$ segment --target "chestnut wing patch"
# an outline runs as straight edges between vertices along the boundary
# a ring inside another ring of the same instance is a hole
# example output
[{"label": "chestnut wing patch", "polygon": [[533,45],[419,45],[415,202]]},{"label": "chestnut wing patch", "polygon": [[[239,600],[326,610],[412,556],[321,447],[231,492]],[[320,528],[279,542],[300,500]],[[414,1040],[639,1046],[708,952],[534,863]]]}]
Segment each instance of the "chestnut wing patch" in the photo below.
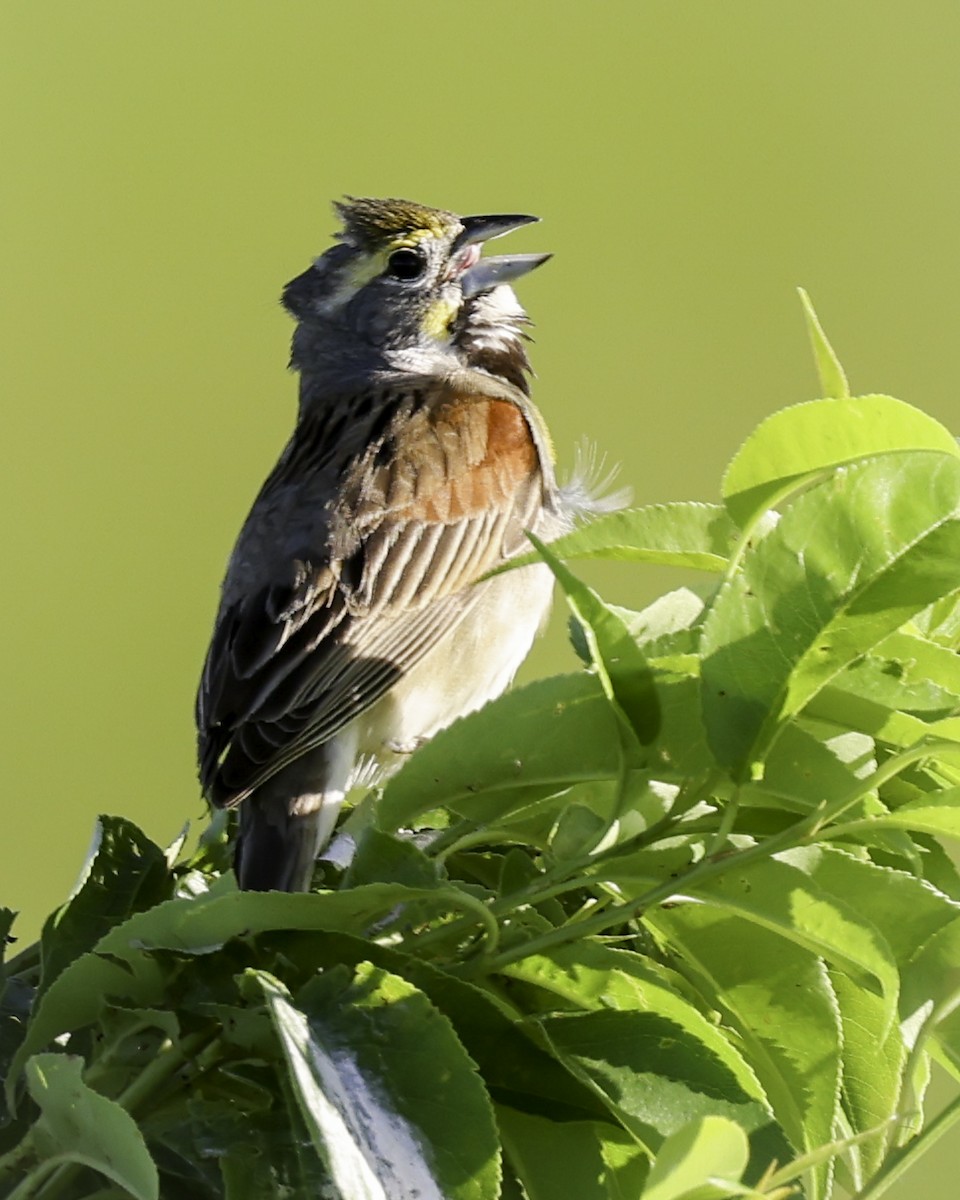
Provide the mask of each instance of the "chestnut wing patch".
[{"label": "chestnut wing patch", "polygon": [[326,561],[312,563],[311,571],[327,585],[313,588],[300,563],[299,587],[284,605],[271,588],[243,598],[220,615],[198,701],[202,784],[215,804],[235,805],[278,770],[331,737],[376,700],[463,619],[479,596],[473,582],[528,545],[523,531],[536,525],[542,502],[542,478],[537,448],[523,412],[510,400],[438,390],[428,396],[400,395],[389,419],[376,413],[377,432],[343,474],[339,505],[328,515]]}]

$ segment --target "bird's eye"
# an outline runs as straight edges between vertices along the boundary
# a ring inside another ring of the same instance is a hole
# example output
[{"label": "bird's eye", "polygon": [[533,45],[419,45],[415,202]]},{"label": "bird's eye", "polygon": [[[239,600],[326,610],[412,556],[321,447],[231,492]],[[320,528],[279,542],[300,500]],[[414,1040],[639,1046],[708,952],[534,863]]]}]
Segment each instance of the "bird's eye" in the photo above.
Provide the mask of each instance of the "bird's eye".
[{"label": "bird's eye", "polygon": [[396,280],[411,281],[418,278],[422,275],[426,265],[424,256],[418,251],[407,248],[401,248],[396,250],[389,256],[387,268],[389,275]]}]

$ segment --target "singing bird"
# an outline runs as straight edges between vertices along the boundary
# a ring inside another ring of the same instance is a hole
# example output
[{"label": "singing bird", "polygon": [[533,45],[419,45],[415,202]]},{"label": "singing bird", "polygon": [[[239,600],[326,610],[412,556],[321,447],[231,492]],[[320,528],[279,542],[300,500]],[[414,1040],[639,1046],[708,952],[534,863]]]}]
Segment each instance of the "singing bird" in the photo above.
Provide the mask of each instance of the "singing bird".
[{"label": "singing bird", "polygon": [[331,836],[343,798],[359,775],[384,774],[437,731],[500,694],[509,685],[547,615],[553,576],[539,563],[484,579],[492,569],[530,548],[527,530],[548,541],[568,529],[591,501],[580,482],[558,487],[547,429],[529,397],[526,316],[509,284],[546,261],[549,254],[481,255],[482,244],[536,220],[524,215],[461,216],[402,200],[350,199],[334,205],[344,225],[330,248],[284,289],[283,304],[296,320],[290,365],[300,374],[298,419],[292,437],[257,496],[230,557],[196,707],[201,785],[213,806],[240,809],[235,869],[241,889],[307,890],[317,856]]}]

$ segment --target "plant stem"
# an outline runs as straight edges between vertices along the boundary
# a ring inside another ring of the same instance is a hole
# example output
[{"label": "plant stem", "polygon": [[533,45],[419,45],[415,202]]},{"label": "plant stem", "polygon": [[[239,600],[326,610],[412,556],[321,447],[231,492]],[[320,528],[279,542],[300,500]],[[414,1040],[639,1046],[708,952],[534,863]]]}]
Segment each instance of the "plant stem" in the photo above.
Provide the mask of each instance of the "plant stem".
[{"label": "plant stem", "polygon": [[[548,931],[523,944],[512,947],[482,962],[483,969],[493,972],[517,960],[571,940],[572,936],[581,938],[604,932],[611,927],[634,918],[644,910],[667,900],[671,897],[694,889],[711,879],[797,845],[816,840],[818,832],[861,799],[863,795],[898,774],[906,767],[943,749],[957,750],[955,744],[937,740],[919,744],[890,758],[868,778],[861,780],[845,795],[819,806],[804,818],[769,838],[721,858],[702,860],[676,879],[670,879],[631,901],[614,907],[602,914],[577,923],[574,934],[565,926]],[[604,881],[601,874],[592,881],[598,883]],[[477,964],[470,964],[470,974]]]},{"label": "plant stem", "polygon": [[934,1120],[906,1146],[889,1155],[883,1167],[855,1196],[852,1200],[877,1200],[892,1186],[897,1183],[924,1153],[960,1121],[960,1095],[940,1112]]}]

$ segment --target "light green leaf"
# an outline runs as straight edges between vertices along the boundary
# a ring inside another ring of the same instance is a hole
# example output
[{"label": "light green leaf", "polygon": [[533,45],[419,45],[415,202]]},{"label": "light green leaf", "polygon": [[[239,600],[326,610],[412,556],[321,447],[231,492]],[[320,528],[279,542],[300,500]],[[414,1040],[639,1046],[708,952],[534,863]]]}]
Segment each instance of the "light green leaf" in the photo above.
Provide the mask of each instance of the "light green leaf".
[{"label": "light green leaf", "polygon": [[823,396],[841,399],[848,399],[850,395],[848,381],[838,358],[823,329],[807,293],[802,287],[798,291],[803,306]]},{"label": "light green leaf", "polygon": [[660,725],[659,705],[651,671],[644,655],[621,617],[604,603],[597,594],[574,576],[541,541],[527,534],[560,584],[589,648],[590,659],[600,679],[606,696],[626,719],[628,727],[642,744],[649,744],[656,736]]},{"label": "light green leaf", "polygon": [[722,485],[722,495],[731,517],[741,529],[752,523],[760,513],[778,502],[780,496],[797,488],[821,472],[871,456],[926,450],[958,457],[960,451],[952,434],[927,414],[889,396],[873,395],[848,399],[822,399],[787,408],[771,415],[749,436],[728,467]]},{"label": "light green leaf", "polygon": [[[725,568],[738,532],[722,506],[698,502],[672,502],[613,512],[596,517],[580,528],[551,542],[550,550],[560,560],[575,558],[601,558],[643,562],[718,572]],[[537,555],[530,554],[511,560],[508,569],[537,560]]]},{"label": "light green leaf", "polygon": [[30,1095],[42,1111],[34,1127],[34,1139],[42,1161],[52,1159],[62,1162],[74,1162],[93,1169],[123,1187],[138,1200],[157,1200],[159,1193],[158,1173],[134,1119],[119,1105],[87,1087],[82,1078],[82,1061],[79,1057],[42,1053],[31,1058],[26,1066],[26,1080]]},{"label": "light green leaf", "polygon": [[901,1009],[908,1044],[912,1047],[920,1036],[933,1038],[940,1046],[956,1078],[960,1078],[960,917],[941,928],[917,949],[904,967]]},{"label": "light green leaf", "polygon": [[[682,587],[661,595],[640,611],[611,606],[621,617],[635,640],[650,653],[661,654],[670,652],[663,648],[671,641],[681,640],[672,636],[690,630],[704,610],[704,600],[689,588]],[[687,640],[686,652],[692,652],[695,648],[691,635]],[[649,643],[657,643],[655,648],[650,648]]]},{"label": "light green leaf", "polygon": [[[742,1052],[758,1075],[775,1116],[797,1150],[811,1149],[832,1138],[838,1112],[841,1071],[841,1031],[833,991],[823,965],[813,953],[758,923],[711,906],[699,904],[663,907],[646,918],[679,954],[678,963],[699,988],[706,1002],[725,1014],[725,1023],[735,1029],[742,1039]],[[824,1195],[829,1180],[826,1167],[808,1179],[809,1200]]]},{"label": "light green leaf", "polygon": [[723,1184],[740,1182],[749,1157],[747,1138],[739,1125],[720,1116],[709,1115],[689,1123],[665,1140],[653,1163],[643,1195],[644,1200],[677,1200],[709,1184],[717,1189],[701,1193],[705,1199],[711,1195],[722,1196],[730,1194]]},{"label": "light green leaf", "polygon": [[852,1160],[859,1166],[858,1187],[878,1170],[889,1147],[892,1130],[890,1120],[897,1115],[902,1093],[902,1075],[907,1053],[899,1025],[884,1026],[885,1016],[881,999],[851,981],[841,972],[831,971],[831,979],[838,1002],[841,1021],[843,1056],[842,1092],[845,1113],[854,1134],[869,1134],[857,1146]]},{"label": "light green leaf", "polygon": [[741,805],[765,805],[779,808],[787,812],[808,813],[829,798],[849,794],[859,782],[876,770],[875,747],[871,737],[853,732],[839,734],[825,726],[819,726],[805,717],[787,724],[772,746],[765,762],[762,780],[743,785],[739,791]]},{"label": "light green leaf", "polygon": [[582,673],[545,679],[513,691],[446,728],[410,758],[401,771],[389,781],[378,807],[378,824],[388,831],[413,823],[419,815],[444,806],[479,822],[493,821],[506,812],[580,781],[617,778],[621,764],[617,719],[595,676]]},{"label": "light green leaf", "polygon": [[916,633],[901,630],[893,634],[877,646],[875,652],[884,662],[896,662],[902,670],[902,678],[905,684],[914,686],[929,682],[941,691],[951,696],[960,697],[960,658],[955,651]]},{"label": "light green leaf", "polygon": [[[855,900],[851,893],[837,895],[837,871],[829,878],[830,889],[822,885],[811,860],[817,865],[830,857],[819,850],[785,852],[738,869],[733,864],[730,871],[697,887],[696,894],[707,902],[737,914],[826,959],[848,973],[860,985],[880,990],[885,1002],[886,1026],[891,1025],[896,1011],[899,983],[894,951],[879,929],[864,914],[860,890]],[[843,855],[848,865],[855,860]]]},{"label": "light green leaf", "polygon": [[704,623],[701,647],[704,718],[710,743],[719,760],[743,778],[763,758],[780,724],[803,708],[822,687],[934,599],[960,588],[960,460],[953,454],[905,453],[869,460],[841,470],[803,496],[788,510],[774,529],[743,557],[742,570],[723,585]]},{"label": "light green leaf", "polygon": [[[533,1007],[558,1007],[557,999],[566,1007],[592,1011],[603,1008],[625,1011],[640,1011],[657,1013],[702,1043],[705,1054],[717,1059],[728,1070],[744,1093],[765,1105],[766,1098],[756,1075],[729,1038],[676,990],[668,986],[665,975],[654,970],[650,961],[637,954],[585,940],[554,948],[549,954],[529,956],[504,968],[502,973],[509,978],[548,994]],[[555,997],[552,1006],[548,997]]]},{"label": "light green leaf", "polygon": [[810,879],[811,883],[853,910],[879,934],[897,966],[901,968],[915,955],[917,945],[923,944],[941,929],[955,921],[960,913],[960,904],[949,899],[924,880],[906,871],[879,865],[837,847],[823,845],[816,847],[799,847],[776,857],[800,870]]},{"label": "light green leaf", "polygon": [[960,787],[954,787],[905,804],[888,813],[877,815],[861,822],[844,824],[843,829],[855,832],[859,829],[879,828],[898,829],[960,839]]},{"label": "light green leaf", "polygon": [[445,1017],[411,984],[368,963],[351,970],[343,967],[319,978],[292,1002],[281,985],[264,972],[256,972],[286,1056],[291,1082],[318,1154],[322,1156],[343,1200],[497,1200],[500,1176],[499,1149],[492,1109],[483,1084]]},{"label": "light green leaf", "polygon": [[594,1121],[553,1121],[498,1105],[497,1117],[507,1158],[523,1184],[528,1200],[557,1200],[563,1196],[580,1200],[636,1200],[642,1193],[648,1170],[648,1160],[642,1149],[630,1135],[612,1125]]}]

